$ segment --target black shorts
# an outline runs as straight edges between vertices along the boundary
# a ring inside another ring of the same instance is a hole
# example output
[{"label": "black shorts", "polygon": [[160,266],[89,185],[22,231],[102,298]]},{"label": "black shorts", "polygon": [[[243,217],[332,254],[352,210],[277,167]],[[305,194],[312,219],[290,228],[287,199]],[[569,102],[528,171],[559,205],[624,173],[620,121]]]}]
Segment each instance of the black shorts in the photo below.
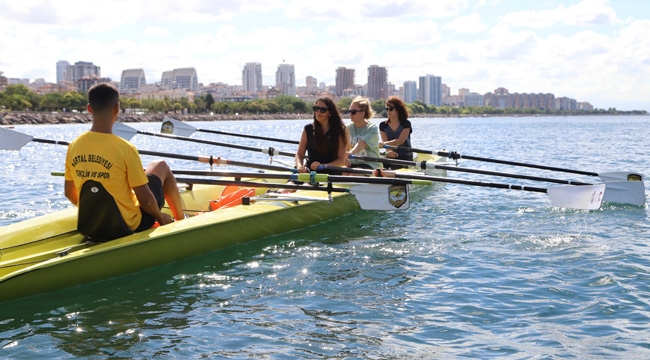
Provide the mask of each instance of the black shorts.
[{"label": "black shorts", "polygon": [[[163,207],[165,202],[162,181],[156,175],[150,174],[147,177],[149,181],[148,184],[149,188],[153,194],[156,199],[159,209]],[[141,208],[142,218],[141,222],[135,232],[140,232],[148,229],[152,227],[156,220],[154,217],[147,213]]]}]

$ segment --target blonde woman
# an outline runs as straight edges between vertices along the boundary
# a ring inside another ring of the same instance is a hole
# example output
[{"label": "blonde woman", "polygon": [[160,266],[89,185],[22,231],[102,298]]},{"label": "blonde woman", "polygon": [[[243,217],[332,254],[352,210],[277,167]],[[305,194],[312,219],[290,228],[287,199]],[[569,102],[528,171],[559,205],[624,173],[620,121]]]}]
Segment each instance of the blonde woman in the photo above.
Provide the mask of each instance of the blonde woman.
[{"label": "blonde woman", "polygon": [[[357,96],[352,102],[348,111],[350,115],[351,123],[346,124],[348,140],[351,147],[347,153],[349,155],[353,155],[378,158],[380,157],[379,148],[379,134],[378,127],[368,120],[374,116],[374,113],[367,98]],[[353,159],[349,159],[350,167],[355,168],[378,169],[382,167],[382,163]]]}]

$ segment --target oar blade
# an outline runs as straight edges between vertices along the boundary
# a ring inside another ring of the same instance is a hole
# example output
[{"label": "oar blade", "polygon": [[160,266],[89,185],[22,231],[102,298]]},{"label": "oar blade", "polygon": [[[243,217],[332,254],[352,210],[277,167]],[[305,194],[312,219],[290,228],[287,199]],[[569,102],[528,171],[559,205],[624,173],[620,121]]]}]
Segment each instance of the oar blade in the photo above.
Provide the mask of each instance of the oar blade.
[{"label": "oar blade", "polygon": [[605,183],[606,187],[603,201],[624,204],[628,204],[638,206],[643,206],[645,203],[645,192],[644,183],[640,181],[610,181]]},{"label": "oar blade", "polygon": [[168,134],[173,134],[181,136],[188,137],[197,130],[197,129],[190,125],[181,121],[168,117],[164,117],[162,122],[161,129],[161,133]]},{"label": "oar blade", "polygon": [[7,129],[0,127],[0,150],[19,150],[23,147],[28,143],[33,140],[32,136],[19,132]]},{"label": "oar blade", "polygon": [[597,175],[605,182],[628,181],[637,182],[643,182],[643,175],[639,173],[623,171],[614,172],[600,173]]},{"label": "oar blade", "polygon": [[407,184],[392,185],[384,184],[363,184],[359,185],[355,185],[350,188],[350,192],[354,195],[359,203],[361,208],[365,210],[405,210],[409,208],[410,204],[410,199],[409,188]]},{"label": "oar blade", "polygon": [[556,207],[590,210],[595,210],[600,208],[603,200],[606,186],[603,184],[597,184],[593,185],[577,185],[557,186],[548,188],[547,192],[551,199],[552,205]]},{"label": "oar blade", "polygon": [[137,130],[129,126],[119,122],[116,122],[113,126],[112,130],[113,134],[114,134],[128,141],[135,135],[137,134]]}]

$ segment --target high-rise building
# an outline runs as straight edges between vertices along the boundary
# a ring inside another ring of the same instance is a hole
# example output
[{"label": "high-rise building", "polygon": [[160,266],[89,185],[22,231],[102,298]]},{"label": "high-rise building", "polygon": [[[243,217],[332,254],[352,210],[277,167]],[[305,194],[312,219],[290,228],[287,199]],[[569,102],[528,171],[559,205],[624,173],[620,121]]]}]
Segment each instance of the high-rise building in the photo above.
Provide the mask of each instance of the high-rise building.
[{"label": "high-rise building", "polygon": [[72,74],[68,74],[68,69],[70,66],[69,62],[64,60],[61,60],[56,63],[56,71],[57,75],[56,82],[60,83],[64,81],[72,81],[71,77],[67,76]]},{"label": "high-rise building", "polygon": [[387,68],[376,65],[371,65],[368,69],[368,97],[373,101],[379,99],[386,99],[388,93]]},{"label": "high-rise building", "polygon": [[294,96],[296,95],[295,76],[294,65],[290,64],[283,64],[278,65],[278,68],[276,72],[276,89],[280,91],[283,94]]},{"label": "high-rise building", "polygon": [[82,78],[87,77],[101,77],[101,72],[99,66],[95,66],[92,62],[88,62],[78,61],[73,65],[68,67],[67,70],[66,79],[70,81],[77,82]]},{"label": "high-rise building", "polygon": [[419,77],[419,87],[418,96],[421,101],[428,105],[432,105],[439,106],[442,104],[442,86],[441,78],[433,75],[427,75]]},{"label": "high-rise building", "polygon": [[168,71],[164,71],[161,78],[161,84],[162,88],[167,90],[182,89],[186,89],[190,91],[197,92],[199,91],[198,82],[198,77],[195,68],[181,68]]},{"label": "high-rise building", "polygon": [[307,76],[306,79],[306,91],[304,91],[308,94],[312,94],[317,92],[318,90],[318,86],[317,79],[311,76]]},{"label": "high-rise building", "polygon": [[471,107],[469,106],[479,107],[484,106],[484,96],[480,94],[472,92],[469,93],[465,95],[464,96],[464,106]]},{"label": "high-rise building", "polygon": [[145,74],[143,69],[128,69],[122,71],[119,92],[122,94],[128,94],[137,93],[141,92],[143,87],[146,83]]},{"label": "high-rise building", "polygon": [[417,87],[417,83],[414,81],[405,81],[403,86],[404,88],[404,102],[408,103],[412,103],[418,99]]},{"label": "high-rise building", "polygon": [[354,88],[355,74],[355,69],[349,69],[345,67],[340,67],[336,69],[335,90],[337,96],[342,96],[345,90]]},{"label": "high-rise building", "polygon": [[88,76],[84,76],[76,80],[77,86],[77,91],[80,92],[87,93],[91,87],[97,84],[102,83],[110,83],[112,79],[108,78],[103,78],[99,76],[93,75]]},{"label": "high-rise building", "polygon": [[447,97],[451,96],[451,89],[448,85],[443,83],[441,86],[441,90],[442,98],[443,99]]},{"label": "high-rise building", "polygon": [[242,81],[243,91],[250,93],[256,93],[262,90],[262,68],[261,63],[246,63],[244,68],[242,72]]}]

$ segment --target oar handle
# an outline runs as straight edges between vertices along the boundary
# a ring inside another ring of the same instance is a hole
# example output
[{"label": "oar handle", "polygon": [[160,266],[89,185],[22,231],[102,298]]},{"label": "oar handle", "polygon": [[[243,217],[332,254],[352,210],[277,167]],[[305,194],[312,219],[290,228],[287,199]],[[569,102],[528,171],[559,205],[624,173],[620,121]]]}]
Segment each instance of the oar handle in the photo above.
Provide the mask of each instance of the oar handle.
[{"label": "oar handle", "polygon": [[215,130],[203,129],[197,129],[197,131],[202,132],[215,134],[233,136],[238,137],[255,139],[271,141],[275,142],[279,142],[298,145],[299,141],[283,139],[272,138],[260,136],[244,134],[233,133]]}]

